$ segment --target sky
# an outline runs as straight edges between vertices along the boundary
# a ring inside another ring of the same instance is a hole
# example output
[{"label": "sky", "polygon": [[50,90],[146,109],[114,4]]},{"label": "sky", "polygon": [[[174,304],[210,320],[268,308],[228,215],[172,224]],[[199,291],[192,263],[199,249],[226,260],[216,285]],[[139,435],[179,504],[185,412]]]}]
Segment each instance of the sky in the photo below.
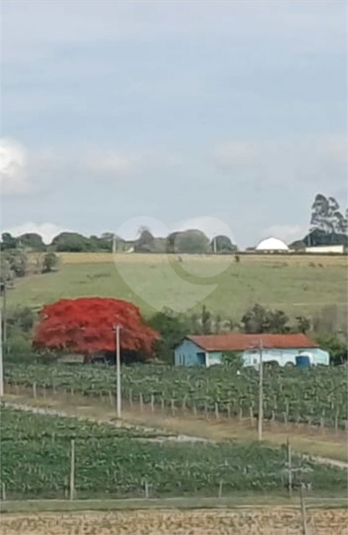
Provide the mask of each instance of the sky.
[{"label": "sky", "polygon": [[2,192],[2,229],[16,233],[40,231],[46,241],[62,230],[72,230],[88,235],[128,228],[127,238],[134,237],[140,222],[151,220],[153,234],[169,229],[200,227],[212,236],[225,228],[240,247],[253,246],[262,238],[273,234],[289,242],[304,235],[308,228],[311,204],[317,193],[334,196],[345,208],[347,168],[347,7],[344,1],[197,1],[127,1],[80,0],[60,1],[2,0],[1,9],[1,170]]}]

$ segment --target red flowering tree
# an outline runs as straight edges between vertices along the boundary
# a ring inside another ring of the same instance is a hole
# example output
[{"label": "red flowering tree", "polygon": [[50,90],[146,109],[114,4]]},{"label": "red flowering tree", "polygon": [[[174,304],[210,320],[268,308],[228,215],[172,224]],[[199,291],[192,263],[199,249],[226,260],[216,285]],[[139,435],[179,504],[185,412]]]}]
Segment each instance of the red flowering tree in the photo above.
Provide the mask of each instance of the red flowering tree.
[{"label": "red flowering tree", "polygon": [[154,341],[159,337],[158,333],[145,324],[137,307],[131,303],[121,300],[109,298],[80,298],[78,299],[64,299],[52,304],[45,305],[40,312],[41,320],[35,330],[33,342],[34,347],[38,349],[65,350],[85,355],[88,359],[94,354],[102,352],[115,352],[116,348],[115,331],[115,325],[121,325],[120,338],[121,351],[136,353],[143,358],[151,357],[151,352]]}]

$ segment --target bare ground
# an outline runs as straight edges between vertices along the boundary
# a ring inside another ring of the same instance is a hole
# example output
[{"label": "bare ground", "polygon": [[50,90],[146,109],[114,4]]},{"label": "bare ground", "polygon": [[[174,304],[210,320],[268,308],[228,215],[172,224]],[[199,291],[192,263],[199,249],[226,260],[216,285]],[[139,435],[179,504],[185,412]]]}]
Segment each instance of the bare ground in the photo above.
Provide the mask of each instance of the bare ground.
[{"label": "bare ground", "polygon": [[[2,535],[76,535],[88,534],[109,535],[130,535],[136,533],[140,535],[203,535],[214,535],[218,533],[223,535],[295,535],[303,533],[303,522],[299,508],[276,507],[258,508],[193,510],[185,511],[173,509],[169,510],[148,510],[105,512],[62,513],[20,514],[8,514],[2,515],[1,524],[1,531]],[[311,535],[348,535],[348,514],[346,509],[309,509],[306,515],[307,533]]]}]

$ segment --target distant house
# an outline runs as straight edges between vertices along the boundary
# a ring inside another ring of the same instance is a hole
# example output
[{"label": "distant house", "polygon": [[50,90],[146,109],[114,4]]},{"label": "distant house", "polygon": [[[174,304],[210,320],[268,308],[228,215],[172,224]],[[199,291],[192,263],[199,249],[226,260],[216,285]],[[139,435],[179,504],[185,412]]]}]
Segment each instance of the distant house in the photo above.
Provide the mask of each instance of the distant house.
[{"label": "distant house", "polygon": [[244,366],[259,366],[260,355],[259,348],[262,343],[263,350],[263,362],[274,362],[282,366],[298,364],[306,360],[311,365],[329,365],[329,354],[320,348],[304,334],[248,334],[236,333],[225,335],[209,335],[187,336],[175,347],[175,366],[194,366],[199,365],[208,367],[214,365],[223,363],[224,355],[241,354]]}]

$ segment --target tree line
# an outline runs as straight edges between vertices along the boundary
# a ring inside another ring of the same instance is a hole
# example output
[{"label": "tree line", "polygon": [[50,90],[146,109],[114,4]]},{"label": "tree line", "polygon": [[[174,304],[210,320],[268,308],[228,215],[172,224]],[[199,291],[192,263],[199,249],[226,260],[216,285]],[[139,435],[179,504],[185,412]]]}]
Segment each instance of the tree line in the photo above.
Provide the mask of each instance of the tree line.
[{"label": "tree line", "polygon": [[178,254],[182,253],[195,254],[214,252],[223,253],[231,253],[237,250],[237,246],[227,236],[219,235],[210,240],[202,231],[194,229],[184,231],[174,232],[163,238],[154,236],[148,228],[141,227],[138,232],[138,237],[134,240],[125,240],[108,231],[100,236],[93,236],[87,237],[75,232],[63,232],[54,237],[49,246],[44,243],[41,236],[35,233],[28,233],[15,238],[9,233],[2,233],[0,245],[2,251],[13,250],[21,248],[37,252],[51,251],[56,252],[98,252],[125,251],[130,250],[141,253],[173,253]]},{"label": "tree line", "polygon": [[[158,312],[148,319],[146,325],[160,335],[153,345],[153,356],[160,361],[173,364],[173,348],[186,336],[190,334],[225,334],[233,332],[241,332],[249,334],[271,333],[275,334],[298,333],[308,333],[316,339],[321,348],[329,351],[332,364],[341,364],[347,360],[347,338],[345,334],[339,335],[337,331],[338,309],[334,307],[325,307],[312,318],[301,316],[290,318],[283,310],[273,310],[259,304],[255,304],[243,313],[241,319],[225,318],[218,314],[213,314],[203,305],[201,311],[190,314],[177,315],[169,309]],[[32,343],[34,327],[37,321],[37,313],[29,307],[18,307],[7,312],[6,323],[6,334],[5,355],[8,360],[21,360],[27,361],[38,358],[52,360],[54,355],[39,355],[33,350]]]}]

